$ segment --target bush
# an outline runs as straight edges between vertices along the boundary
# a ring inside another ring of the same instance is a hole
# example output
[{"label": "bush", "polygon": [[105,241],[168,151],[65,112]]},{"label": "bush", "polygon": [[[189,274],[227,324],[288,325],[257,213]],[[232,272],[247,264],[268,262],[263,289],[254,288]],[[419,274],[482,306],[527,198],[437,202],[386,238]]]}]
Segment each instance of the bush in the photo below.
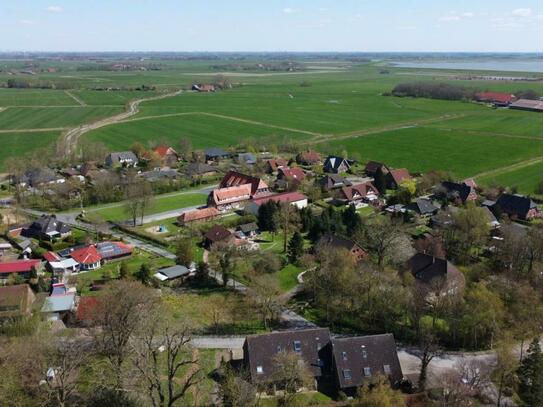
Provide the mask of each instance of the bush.
[{"label": "bush", "polygon": [[466,100],[473,99],[476,92],[474,89],[466,88],[461,86],[444,83],[415,82],[413,83],[406,83],[397,85],[392,91],[393,96],[406,97],[417,97],[448,100]]},{"label": "bush", "polygon": [[267,273],[269,274],[277,272],[283,267],[283,262],[281,258],[277,255],[273,253],[269,252],[262,252],[258,257],[253,263],[253,268],[257,274]]}]

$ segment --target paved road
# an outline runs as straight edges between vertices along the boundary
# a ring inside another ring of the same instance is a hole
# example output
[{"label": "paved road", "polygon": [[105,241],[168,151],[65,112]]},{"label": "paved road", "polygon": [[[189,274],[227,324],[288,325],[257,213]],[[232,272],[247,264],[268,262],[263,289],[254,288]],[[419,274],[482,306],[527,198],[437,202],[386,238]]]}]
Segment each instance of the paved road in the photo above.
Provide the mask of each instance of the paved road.
[{"label": "paved road", "polygon": [[195,336],[197,337],[192,337],[191,342],[192,346],[202,349],[224,349],[241,350],[243,346],[245,340],[245,336]]}]

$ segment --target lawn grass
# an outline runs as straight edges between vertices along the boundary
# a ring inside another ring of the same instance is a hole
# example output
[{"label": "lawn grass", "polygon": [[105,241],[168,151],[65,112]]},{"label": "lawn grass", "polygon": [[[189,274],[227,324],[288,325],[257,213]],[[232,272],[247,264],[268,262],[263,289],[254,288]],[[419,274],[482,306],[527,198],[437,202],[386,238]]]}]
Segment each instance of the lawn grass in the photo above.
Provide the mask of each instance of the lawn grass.
[{"label": "lawn grass", "polygon": [[512,139],[507,137],[478,135],[466,133],[461,130],[447,131],[424,127],[398,130],[384,133],[337,141],[334,145],[338,152],[345,149],[351,153],[357,153],[365,160],[374,160],[384,162],[393,167],[406,167],[412,172],[423,172],[433,170],[439,170],[448,171],[458,178],[470,177],[485,171],[506,166],[527,159],[543,155],[543,140],[533,139]]},{"label": "lawn grass", "polygon": [[0,112],[0,130],[25,129],[72,127],[85,123],[89,123],[105,117],[111,116],[124,110],[122,107],[102,107],[98,106],[90,107],[83,107],[28,107],[22,108],[14,107]]},{"label": "lawn grass", "polygon": [[[206,194],[188,193],[180,195],[174,196],[157,197],[154,201],[153,206],[147,211],[146,215],[151,215],[164,212],[196,206],[203,205],[206,203]],[[112,221],[118,221],[127,220],[130,216],[126,211],[125,207],[122,204],[118,206],[111,206],[98,209],[90,209],[91,212],[100,216],[105,220]]]},{"label": "lawn grass", "polygon": [[5,170],[5,160],[10,157],[19,157],[33,152],[39,149],[50,146],[56,141],[60,134],[58,131],[49,131],[45,132],[16,132],[0,133],[0,171]]},{"label": "lawn grass", "polygon": [[507,186],[517,188],[518,192],[526,195],[537,196],[541,197],[542,195],[539,189],[540,184],[543,180],[543,162],[539,162],[534,164],[515,169],[514,169],[491,175],[477,178],[477,182],[483,185],[490,186],[494,185],[499,186]]},{"label": "lawn grass", "polygon": [[[297,406],[308,406],[327,405],[332,403],[332,399],[326,395],[322,393],[318,392],[308,392],[304,393],[300,393],[296,395],[293,403]],[[259,399],[259,406],[264,407],[276,407],[280,406],[280,400],[276,397],[267,397]]]},{"label": "lawn grass", "polygon": [[281,290],[286,292],[292,289],[298,285],[297,276],[303,271],[293,264],[289,264],[278,272],[276,274]]}]

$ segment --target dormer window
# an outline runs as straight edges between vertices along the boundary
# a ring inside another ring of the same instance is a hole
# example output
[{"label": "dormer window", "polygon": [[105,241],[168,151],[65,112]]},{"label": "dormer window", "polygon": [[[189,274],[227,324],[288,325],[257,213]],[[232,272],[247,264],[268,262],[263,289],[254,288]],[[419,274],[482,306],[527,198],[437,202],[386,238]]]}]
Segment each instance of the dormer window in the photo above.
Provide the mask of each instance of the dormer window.
[{"label": "dormer window", "polygon": [[344,379],[349,380],[352,378],[352,373],[350,369],[344,369],[343,371],[343,375]]},{"label": "dormer window", "polygon": [[301,341],[294,341],[293,343],[293,347],[295,352],[301,352]]},{"label": "dormer window", "polygon": [[388,375],[392,374],[391,373],[391,369],[390,365],[383,365],[383,369],[385,374]]},{"label": "dormer window", "polygon": [[365,360],[367,357],[367,352],[366,350],[362,350],[362,355]]},{"label": "dormer window", "polygon": [[364,370],[364,376],[366,377],[370,377],[371,375],[371,371],[370,367],[365,367]]},{"label": "dormer window", "polygon": [[342,352],[342,358],[345,362],[347,359],[347,354],[346,352]]},{"label": "dormer window", "polygon": [[261,366],[257,366],[256,369],[257,374],[263,374],[263,367]]}]

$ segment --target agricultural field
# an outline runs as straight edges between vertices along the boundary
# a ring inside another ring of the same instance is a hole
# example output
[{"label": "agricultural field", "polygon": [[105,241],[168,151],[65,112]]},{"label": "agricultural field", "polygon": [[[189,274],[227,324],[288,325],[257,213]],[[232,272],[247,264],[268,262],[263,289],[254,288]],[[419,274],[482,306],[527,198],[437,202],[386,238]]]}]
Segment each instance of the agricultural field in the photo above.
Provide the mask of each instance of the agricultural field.
[{"label": "agricultural field", "polygon": [[37,150],[48,146],[54,144],[60,135],[60,131],[42,131],[38,132],[0,132],[0,171],[5,170],[5,160],[11,157],[19,157],[23,155],[31,153]]},{"label": "agricultural field", "polygon": [[79,104],[65,92],[61,90],[24,89],[0,89],[0,107],[17,106],[76,106]]},{"label": "agricultural field", "polygon": [[540,186],[543,181],[543,161],[539,161],[529,165],[524,165],[501,172],[490,174],[476,179],[481,185],[494,186],[508,186],[517,189],[519,193],[520,193],[541,198],[543,194]]},{"label": "agricultural field", "polygon": [[97,106],[89,107],[76,106],[72,107],[12,107],[0,112],[0,130],[27,129],[56,128],[70,128],[85,123],[90,123],[99,119],[119,113],[123,111],[122,107],[105,107]]}]

